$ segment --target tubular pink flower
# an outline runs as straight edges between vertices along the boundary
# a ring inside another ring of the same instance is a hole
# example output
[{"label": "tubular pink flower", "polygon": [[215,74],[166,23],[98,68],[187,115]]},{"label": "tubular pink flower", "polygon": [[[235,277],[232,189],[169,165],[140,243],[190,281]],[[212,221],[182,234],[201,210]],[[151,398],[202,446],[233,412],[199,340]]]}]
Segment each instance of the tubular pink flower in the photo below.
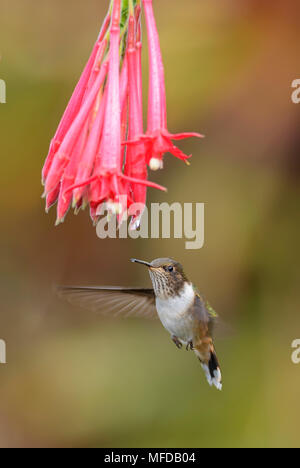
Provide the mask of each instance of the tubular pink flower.
[{"label": "tubular pink flower", "polygon": [[120,79],[120,102],[121,116],[126,102],[128,98],[128,64],[127,55],[125,55],[122,68]]},{"label": "tubular pink flower", "polygon": [[97,43],[94,48],[91,56],[74,91],[72,95],[68,105],[64,113],[55,135],[51,141],[48,155],[45,162],[42,172],[42,180],[44,184],[47,177],[55,155],[61,143],[72,123],[79,110],[82,103],[86,88],[95,59],[97,51]]},{"label": "tubular pink flower", "polygon": [[[122,141],[125,141],[127,136],[128,126],[127,120],[128,112],[128,92],[126,95],[126,98],[122,107],[121,116],[121,137]],[[124,149],[121,150],[124,151]]]},{"label": "tubular pink flower", "polygon": [[[129,99],[129,140],[134,140],[139,138],[143,133],[142,102],[142,90],[141,67],[140,55],[141,53],[141,42],[136,43],[135,35],[136,27],[134,16],[130,16],[128,30],[128,47],[127,51],[128,63]],[[133,145],[129,145],[127,151],[125,169],[125,174],[131,177],[137,178],[141,180],[147,180],[147,168],[145,154],[145,146],[143,142]],[[130,188],[134,202],[145,206],[147,189],[146,185],[136,184],[132,184]],[[133,222],[140,217],[142,213],[133,217]]]},{"label": "tubular pink flower", "polygon": [[[75,184],[67,189],[66,194],[70,191],[90,184],[89,197],[90,206],[96,208],[101,204],[106,201],[111,207],[120,205],[121,201],[126,195],[128,198],[128,202],[131,202],[128,192],[128,186],[127,181],[133,184],[140,184],[155,187],[163,190],[165,189],[144,179],[140,180],[122,173],[121,170],[123,163],[122,156],[123,152],[121,144],[121,99],[125,102],[127,90],[125,83],[125,73],[120,80],[119,65],[120,7],[120,0],[115,0],[112,18],[112,25],[110,31],[110,46],[109,65],[107,85],[107,96],[104,119],[104,123],[99,153],[96,163],[93,176],[89,179],[79,184]],[[128,207],[121,206],[118,210],[123,210]],[[127,70],[126,60],[123,69]]]},{"label": "tubular pink flower", "polygon": [[71,153],[79,137],[81,131],[86,121],[94,103],[97,95],[105,79],[107,71],[107,62],[104,62],[102,66],[95,82],[91,90],[66,134],[54,158],[45,183],[45,192],[47,193],[53,190],[61,179],[63,172],[69,161]]},{"label": "tubular pink flower", "polygon": [[[89,201],[92,206],[97,206],[104,201],[109,201],[112,203],[118,203],[120,195],[126,195],[124,184],[122,180],[121,167],[122,167],[121,148],[121,115],[120,92],[119,59],[120,13],[121,15],[121,0],[115,0],[113,7],[112,22],[110,32],[110,47],[109,64],[107,86],[107,96],[104,117],[104,123],[99,153],[99,157],[94,171],[94,175],[91,179],[81,183],[77,188],[91,183]],[[75,188],[73,185],[66,193],[70,190]]]},{"label": "tubular pink flower", "polygon": [[[99,148],[101,136],[103,128],[105,103],[106,95],[105,93],[104,96],[99,97],[98,109],[90,130],[85,148],[84,148],[81,159],[78,164],[78,168],[76,177],[75,181],[75,185],[79,185],[91,176],[92,171],[94,166],[97,152]],[[77,204],[82,197],[85,191],[85,187],[81,187],[75,190],[74,189],[73,200],[73,205]]]},{"label": "tubular pink flower", "polygon": [[[91,195],[90,202],[97,205],[106,200],[112,200],[113,204],[117,200],[118,196],[124,194],[124,189],[120,180],[120,173],[122,164],[121,155],[121,116],[120,93],[119,56],[120,19],[121,9],[121,0],[115,0],[113,8],[112,23],[110,31],[110,47],[109,66],[107,86],[107,98],[105,111],[103,132],[100,146],[99,157],[99,166],[95,175],[100,180],[93,183],[100,184],[101,186],[95,192],[91,186]],[[93,196],[98,195],[96,200]]]},{"label": "tubular pink flower", "polygon": [[144,9],[145,13],[149,47],[149,65],[150,71],[149,90],[148,125],[146,138],[142,136],[146,144],[146,156],[147,162],[153,170],[162,167],[162,159],[164,153],[169,152],[181,160],[186,161],[189,157],[180,150],[172,143],[172,139],[178,140],[190,137],[204,137],[198,133],[182,133],[174,135],[167,131],[166,100],[164,70],[158,34],[153,9],[153,4],[152,0],[143,0]]},{"label": "tubular pink flower", "polygon": [[[125,58],[122,69],[120,80],[120,110],[125,106],[125,101],[127,97],[128,89],[127,91],[128,81],[128,75],[127,60],[125,56]],[[101,162],[100,147],[98,146],[97,150],[97,154],[95,154],[94,165],[94,172],[93,170],[94,175],[99,175],[101,172]],[[93,184],[89,191],[91,200],[97,199],[99,195],[99,184]],[[101,135],[102,137],[102,132],[104,120],[104,115],[106,111],[107,107],[107,87],[106,89],[103,104],[101,110],[102,114],[101,115],[102,119],[101,120]],[[76,185],[81,185],[81,190],[85,190],[85,186],[89,184],[88,180],[87,178],[85,183],[84,178],[80,181],[76,181]],[[119,163],[121,164],[121,159]],[[121,171],[121,165],[120,169]]]},{"label": "tubular pink flower", "polygon": [[55,134],[50,144],[49,152],[42,171],[42,182],[44,184],[47,177],[55,155],[62,141],[75,118],[78,113],[84,98],[86,95],[87,90],[95,64],[103,55],[107,44],[107,40],[103,40],[108,28],[110,20],[110,16],[109,13],[105,19],[98,38],[92,50],[90,57],[76,86],[65,111]]},{"label": "tubular pink flower", "polygon": [[138,5],[136,8],[136,41],[135,45],[136,49],[136,79],[138,94],[138,101],[140,105],[140,109],[139,111],[142,118],[143,118],[143,107],[142,84],[142,43],[141,20],[141,7]]},{"label": "tubular pink flower", "polygon": [[83,129],[76,143],[72,153],[72,157],[69,162],[66,168],[63,176],[61,182],[61,187],[58,199],[57,214],[57,218],[56,225],[57,225],[63,222],[66,214],[70,206],[72,198],[72,192],[65,193],[71,185],[74,184],[77,169],[80,159],[83,147],[84,147],[87,136],[88,128],[88,121],[86,121]]},{"label": "tubular pink flower", "polygon": [[45,207],[46,213],[48,213],[50,209],[56,202],[58,198],[60,190],[61,184],[59,183],[56,188],[49,193],[47,194],[46,199],[46,209]]},{"label": "tubular pink flower", "polygon": [[[104,108],[100,106],[102,98],[103,98],[101,89],[96,99],[95,105],[87,119],[89,121],[89,128],[84,131],[89,134],[85,145],[79,142],[80,153],[75,149],[76,158],[72,155],[72,159],[65,170],[67,174],[70,164],[72,167],[72,180],[69,173],[67,177],[71,180],[70,184],[62,183],[62,191],[66,190],[69,186],[75,182],[79,183],[91,175],[96,152],[99,146],[101,132],[103,127],[104,113]],[[89,92],[95,81],[100,70],[101,64],[107,44],[107,40],[103,40],[98,50],[93,69],[91,73],[89,82],[86,88],[84,99],[88,97]],[[85,190],[81,189],[74,195],[73,206],[77,206]],[[58,220],[64,218],[64,216],[61,217],[61,211],[58,206]],[[76,177],[74,180],[74,173]]]},{"label": "tubular pink flower", "polygon": [[121,0],[115,0],[113,9],[112,24],[110,32],[110,47],[109,66],[107,88],[107,100],[105,112],[104,126],[100,149],[101,159],[101,169],[105,172],[115,171],[120,167],[121,147],[121,136],[120,127],[121,123],[120,108],[120,86],[119,63],[119,46],[120,26]]},{"label": "tubular pink flower", "polygon": [[[143,125],[142,70],[141,0],[111,0],[110,9],[91,54],[50,145],[49,151],[42,173],[47,211],[57,200],[57,224],[63,221],[70,206],[74,207],[75,213],[89,205],[92,219],[97,221],[102,203],[121,220],[123,211],[129,207],[132,218],[131,227],[137,227],[146,202],[147,186],[162,190],[166,189],[148,180],[148,165],[154,170],[162,167],[164,153],[169,152],[186,163],[189,156],[184,153],[172,142],[189,137],[203,137],[197,133],[188,133],[170,134],[167,127],[166,92],[165,87],[164,70],[158,34],[154,17],[152,0],[143,0],[149,44],[149,76],[148,121],[146,134]],[[133,205],[139,204],[139,211],[133,212]],[[122,32],[120,23],[122,7]]]}]

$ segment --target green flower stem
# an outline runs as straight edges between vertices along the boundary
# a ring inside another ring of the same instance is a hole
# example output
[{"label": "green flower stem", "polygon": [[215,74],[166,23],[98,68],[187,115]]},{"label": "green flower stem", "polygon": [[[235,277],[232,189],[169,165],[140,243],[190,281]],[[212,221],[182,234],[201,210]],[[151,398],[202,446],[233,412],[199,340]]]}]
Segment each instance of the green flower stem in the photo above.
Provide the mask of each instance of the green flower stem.
[{"label": "green flower stem", "polygon": [[122,7],[121,28],[122,30],[122,26],[126,26],[125,25],[128,21],[129,12],[131,9],[132,7],[133,11],[135,7],[141,3],[140,0],[123,0]]},{"label": "green flower stem", "polygon": [[[122,3],[121,17],[120,26],[120,51],[121,63],[123,60],[126,47],[127,36],[128,24],[129,16],[133,14],[135,7],[141,4],[141,0],[123,0]],[[114,2],[114,0],[111,0],[109,8],[109,13],[112,14]],[[105,38],[109,43],[110,37],[110,30],[106,34]],[[107,54],[106,51],[105,58]]]}]

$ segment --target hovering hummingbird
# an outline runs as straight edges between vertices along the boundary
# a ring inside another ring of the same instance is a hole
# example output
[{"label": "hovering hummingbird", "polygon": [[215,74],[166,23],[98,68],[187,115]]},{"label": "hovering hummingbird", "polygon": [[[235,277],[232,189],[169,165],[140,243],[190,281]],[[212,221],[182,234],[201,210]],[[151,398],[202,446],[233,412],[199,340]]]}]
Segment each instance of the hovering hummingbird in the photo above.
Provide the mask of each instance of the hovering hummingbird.
[{"label": "hovering hummingbird", "polygon": [[214,385],[218,390],[222,390],[222,377],[212,338],[212,326],[217,315],[206,300],[205,301],[196,288],[187,278],[180,263],[168,258],[159,258],[150,263],[135,259],[130,259],[134,263],[142,264],[148,268],[153,287],[153,289],[113,287],[75,287],[63,286],[58,288],[58,292],[61,297],[66,297],[71,303],[104,313],[129,316],[158,316],[165,329],[169,332],[174,343],[180,350],[184,344],[187,350],[192,350],[200,361],[210,386]]}]

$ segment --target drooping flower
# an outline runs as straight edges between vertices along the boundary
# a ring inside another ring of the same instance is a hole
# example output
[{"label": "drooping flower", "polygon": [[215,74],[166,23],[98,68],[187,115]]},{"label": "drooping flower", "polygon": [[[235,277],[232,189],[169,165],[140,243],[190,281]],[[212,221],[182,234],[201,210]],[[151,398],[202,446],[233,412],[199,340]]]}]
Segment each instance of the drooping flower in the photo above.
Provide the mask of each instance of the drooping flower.
[{"label": "drooping flower", "polygon": [[[140,135],[140,140],[144,140],[146,152],[146,160],[152,170],[156,170],[163,167],[163,155],[168,152],[172,154],[176,157],[186,162],[191,157],[185,154],[173,144],[172,140],[179,140],[191,137],[203,138],[201,134],[192,132],[186,133],[172,134],[167,130],[166,96],[164,70],[159,38],[153,8],[153,0],[143,0],[146,22],[148,38],[149,58],[149,91],[148,114],[148,126],[146,135]],[[136,140],[130,140],[128,144],[137,144]]]},{"label": "drooping flower", "polygon": [[97,222],[99,211],[103,203],[112,212],[117,214],[120,221],[127,208],[140,207],[135,212],[131,209],[133,228],[137,227],[146,202],[147,187],[166,189],[148,180],[147,164],[154,170],[162,167],[163,153],[168,152],[185,161],[189,158],[175,146],[171,141],[192,136],[200,137],[199,133],[170,134],[167,129],[166,97],[163,65],[158,34],[154,18],[152,0],[143,0],[148,35],[150,71],[148,122],[146,135],[143,130],[141,51],[142,47],[141,26],[141,0],[111,0],[110,8],[90,57],[71,98],[50,146],[42,174],[42,180],[45,187],[46,211],[57,201],[57,224],[63,221],[69,208],[73,206],[75,213],[89,205],[92,219]]},{"label": "drooping flower", "polygon": [[84,133],[85,126],[91,114],[97,95],[103,84],[107,73],[107,62],[103,63],[95,81],[88,95],[82,104],[79,111],[71,124],[58,148],[57,148],[53,158],[52,163],[45,180],[45,191],[47,194],[54,189],[61,180],[68,164],[72,159],[72,155],[75,148],[76,151],[76,144],[83,131]]},{"label": "drooping flower", "polygon": [[[106,96],[103,127],[99,150],[95,160],[94,171],[91,178],[77,185],[76,184],[66,189],[66,197],[70,190],[89,185],[89,193],[88,198],[92,211],[92,217],[97,217],[97,209],[105,201],[110,211],[118,214],[122,219],[122,215],[133,201],[128,190],[128,181],[134,186],[139,185],[150,186],[163,189],[163,188],[146,180],[146,178],[141,179],[132,174],[125,174],[122,172],[124,148],[121,143],[122,123],[121,119],[123,107],[125,106],[127,95],[127,60],[124,61],[121,80],[119,70],[120,63],[119,50],[120,26],[121,0],[115,0],[110,31],[109,68],[108,73],[106,91]],[[128,202],[124,207],[124,200]]]},{"label": "drooping flower", "polygon": [[[135,18],[133,12],[130,11],[128,31],[128,46],[127,50],[128,64],[129,100],[129,121],[128,136],[129,140],[134,140],[143,134],[142,96],[142,76],[141,63],[140,10]],[[125,174],[138,179],[147,180],[147,175],[146,150],[144,142],[140,140],[139,144],[129,145],[127,149],[125,169]],[[139,184],[135,184],[131,187],[132,197],[134,202],[142,207],[146,204],[146,194],[147,190],[146,186]],[[142,210],[134,215],[131,223],[133,227],[138,226],[142,214]]]},{"label": "drooping flower", "polygon": [[101,56],[107,45],[107,41],[104,37],[108,28],[110,20],[110,14],[108,14],[105,19],[98,38],[94,46],[91,54],[78,83],[73,93],[56,132],[54,137],[51,142],[48,155],[45,162],[42,173],[42,182],[45,183],[47,177],[55,155],[61,144],[66,134],[79,111],[85,96],[86,96],[92,73],[97,61],[100,62]]}]

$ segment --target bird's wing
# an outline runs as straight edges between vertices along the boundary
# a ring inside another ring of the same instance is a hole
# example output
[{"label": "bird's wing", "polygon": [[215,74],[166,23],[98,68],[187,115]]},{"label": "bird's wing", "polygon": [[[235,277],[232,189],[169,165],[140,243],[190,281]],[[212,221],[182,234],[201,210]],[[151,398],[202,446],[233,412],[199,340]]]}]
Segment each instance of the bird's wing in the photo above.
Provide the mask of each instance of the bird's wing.
[{"label": "bird's wing", "polygon": [[[196,295],[196,301],[195,305],[197,306],[201,305],[201,307],[205,307],[206,310],[209,316],[214,319],[217,318],[218,318],[218,314],[216,312],[210,304],[204,297],[205,296],[201,295],[197,287],[194,286],[194,290]],[[197,298],[198,296],[198,300]]]},{"label": "bird's wing", "polygon": [[219,316],[207,300],[199,293],[198,289],[195,288],[196,295],[195,304],[194,303],[196,317],[198,318],[198,324],[202,329],[206,326],[209,334],[216,336],[220,339],[221,338],[225,338],[234,334],[234,331],[230,325],[221,318]]},{"label": "bird's wing", "polygon": [[205,328],[211,336],[213,330],[216,323],[217,315],[206,300],[199,294],[197,294],[195,299],[194,308],[195,314],[198,320],[198,326],[204,330]]},{"label": "bird's wing", "polygon": [[155,295],[153,289],[133,288],[111,287],[84,287],[58,286],[56,289],[59,297],[66,299],[71,303],[87,309],[116,317],[119,316],[127,317],[131,316],[153,318],[157,316],[155,304]]}]

